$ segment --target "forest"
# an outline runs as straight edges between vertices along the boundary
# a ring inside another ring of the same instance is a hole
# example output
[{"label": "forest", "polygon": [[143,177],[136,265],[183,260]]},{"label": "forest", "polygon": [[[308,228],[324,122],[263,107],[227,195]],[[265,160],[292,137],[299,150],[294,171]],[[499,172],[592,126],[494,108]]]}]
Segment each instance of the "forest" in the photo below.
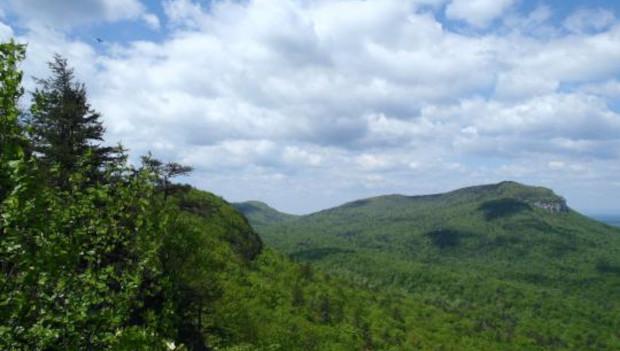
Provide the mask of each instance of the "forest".
[{"label": "forest", "polygon": [[[447,341],[449,335],[478,343],[472,349],[521,350],[614,350],[619,348],[620,274],[620,230],[589,218],[569,208],[564,199],[546,188],[528,186],[513,182],[500,183],[460,189],[449,193],[424,196],[389,195],[355,201],[333,208],[302,216],[287,216],[261,203],[254,202],[235,204],[249,219],[268,246],[287,254],[297,262],[308,263],[327,273],[381,290],[398,288],[408,298],[435,308],[450,316],[447,324],[437,326]],[[455,349],[466,349],[469,341]]]},{"label": "forest", "polygon": [[20,66],[27,48],[14,42],[0,43],[0,350],[523,350],[620,349],[619,290],[620,286],[619,231],[588,219],[568,209],[552,214],[532,204],[556,200],[555,194],[510,183],[437,197],[414,199],[402,197],[364,200],[308,216],[283,215],[261,203],[229,204],[217,195],[172,181],[192,171],[190,167],[144,154],[139,165],[129,163],[127,149],[104,142],[105,127],[98,112],[89,104],[85,85],[77,81],[68,61],[58,55],[50,59],[50,77],[38,79],[36,91],[25,93]]}]

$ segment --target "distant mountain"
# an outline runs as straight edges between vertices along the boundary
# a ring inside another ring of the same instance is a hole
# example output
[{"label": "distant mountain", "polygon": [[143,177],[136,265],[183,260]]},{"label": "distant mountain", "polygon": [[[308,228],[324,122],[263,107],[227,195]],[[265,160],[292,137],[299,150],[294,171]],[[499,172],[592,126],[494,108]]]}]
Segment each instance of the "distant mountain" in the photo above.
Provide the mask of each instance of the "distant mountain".
[{"label": "distant mountain", "polygon": [[[261,235],[267,246],[277,248],[299,261],[310,262],[327,271],[355,280],[367,281],[371,284],[403,288],[413,298],[428,302],[454,315],[460,324],[475,325],[475,331],[507,342],[501,349],[619,349],[620,312],[620,229],[595,221],[569,208],[564,198],[545,188],[528,186],[513,182],[470,187],[442,194],[422,196],[389,195],[360,200],[308,215],[284,218],[278,221],[256,221],[257,213],[249,213],[250,222]],[[586,341],[584,335],[596,336]]]},{"label": "distant mountain", "polygon": [[596,216],[591,216],[595,219],[602,222],[616,227],[620,227],[620,215],[594,215]]},{"label": "distant mountain", "polygon": [[248,202],[233,203],[232,206],[245,215],[252,224],[260,226],[283,222],[297,218],[297,216],[280,212],[264,203],[259,201],[246,201]]},{"label": "distant mountain", "polygon": [[620,227],[620,219],[611,219],[613,220],[604,221],[608,224],[616,227]]}]

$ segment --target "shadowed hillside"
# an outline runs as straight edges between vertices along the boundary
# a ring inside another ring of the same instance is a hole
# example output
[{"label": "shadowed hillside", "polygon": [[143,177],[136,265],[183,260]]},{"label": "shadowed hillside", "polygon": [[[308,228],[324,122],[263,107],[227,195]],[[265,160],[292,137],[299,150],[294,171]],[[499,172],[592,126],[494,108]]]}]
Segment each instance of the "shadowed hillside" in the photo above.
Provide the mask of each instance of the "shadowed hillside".
[{"label": "shadowed hillside", "polygon": [[280,212],[272,208],[263,202],[255,201],[246,201],[248,202],[235,203],[231,205],[241,212],[255,225],[265,225],[282,222],[294,219],[299,216],[297,216]]}]

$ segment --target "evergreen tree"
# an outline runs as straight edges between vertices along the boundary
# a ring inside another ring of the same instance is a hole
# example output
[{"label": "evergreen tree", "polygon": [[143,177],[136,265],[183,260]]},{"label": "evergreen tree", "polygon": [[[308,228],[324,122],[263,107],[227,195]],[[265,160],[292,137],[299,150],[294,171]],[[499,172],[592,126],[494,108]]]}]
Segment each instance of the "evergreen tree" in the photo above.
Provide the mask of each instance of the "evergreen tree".
[{"label": "evergreen tree", "polygon": [[84,84],[76,81],[73,70],[69,67],[66,59],[56,55],[49,65],[53,75],[49,78],[36,80],[39,86],[33,94],[33,104],[26,122],[32,139],[34,153],[48,169],[56,168],[56,172],[52,179],[53,184],[63,188],[67,187],[69,174],[84,166],[83,162],[87,160],[92,172],[97,174],[104,164],[116,161],[122,151],[119,147],[106,147],[99,145],[103,140],[104,128],[100,119],[101,115],[92,109],[87,100],[87,94]]},{"label": "evergreen tree", "polygon": [[183,189],[183,186],[174,186],[171,181],[171,179],[179,176],[187,175],[194,170],[191,166],[182,165],[176,162],[171,162],[165,163],[153,157],[150,151],[146,156],[142,156],[142,162],[143,168],[153,173],[156,177],[156,184],[159,189],[163,191],[165,200],[174,192],[179,189]]}]

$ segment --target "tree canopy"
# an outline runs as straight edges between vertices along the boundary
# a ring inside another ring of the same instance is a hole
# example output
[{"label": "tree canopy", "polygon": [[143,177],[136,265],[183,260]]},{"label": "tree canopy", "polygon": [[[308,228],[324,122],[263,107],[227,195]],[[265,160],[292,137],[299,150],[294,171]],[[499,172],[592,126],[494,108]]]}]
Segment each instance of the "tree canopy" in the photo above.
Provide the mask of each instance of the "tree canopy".
[{"label": "tree canopy", "polygon": [[75,76],[66,59],[57,54],[49,64],[52,76],[44,79],[37,79],[38,86],[32,97],[33,102],[29,114],[25,116],[25,121],[34,153],[39,159],[40,163],[50,169],[56,167],[56,171],[51,178],[54,184],[66,188],[68,184],[68,177],[71,173],[88,164],[93,171],[101,170],[104,165],[115,161],[122,157],[122,148],[101,145],[104,139],[104,129],[101,119],[101,115],[92,108],[88,101],[86,89],[84,84],[76,81]]}]

